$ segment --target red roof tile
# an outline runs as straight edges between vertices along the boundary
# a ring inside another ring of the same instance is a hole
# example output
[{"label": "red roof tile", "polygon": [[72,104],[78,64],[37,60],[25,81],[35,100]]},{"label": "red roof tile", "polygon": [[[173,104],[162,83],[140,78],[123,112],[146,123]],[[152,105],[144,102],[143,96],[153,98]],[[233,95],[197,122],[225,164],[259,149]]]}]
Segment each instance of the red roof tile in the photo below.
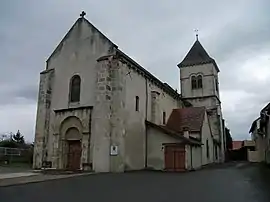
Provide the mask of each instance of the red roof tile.
[{"label": "red roof tile", "polygon": [[188,107],[190,108],[174,109],[172,112],[170,116],[166,125],[169,128],[173,130],[181,133],[186,126],[189,130],[190,131],[201,131],[201,128],[203,123],[205,112],[206,111],[205,107]]},{"label": "red roof tile", "polygon": [[242,147],[243,143],[243,141],[233,141],[232,144],[232,149],[235,150],[240,149]]}]

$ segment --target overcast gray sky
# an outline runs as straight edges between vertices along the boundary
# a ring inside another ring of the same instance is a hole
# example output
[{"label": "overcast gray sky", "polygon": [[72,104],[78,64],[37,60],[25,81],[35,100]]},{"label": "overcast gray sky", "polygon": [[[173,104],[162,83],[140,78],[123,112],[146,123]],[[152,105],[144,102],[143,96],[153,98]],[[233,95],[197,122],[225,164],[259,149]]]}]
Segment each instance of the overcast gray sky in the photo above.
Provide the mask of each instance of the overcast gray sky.
[{"label": "overcast gray sky", "polygon": [[105,34],[125,52],[152,73],[163,81],[168,83],[173,87],[179,89],[179,71],[176,65],[181,61],[195,40],[194,29],[199,29],[199,37],[202,44],[208,52],[216,61],[220,69],[220,80],[221,98],[226,124],[231,130],[234,139],[244,139],[249,137],[248,132],[251,123],[259,114],[259,110],[270,101],[270,91],[266,89],[270,84],[270,15],[269,11],[270,5],[270,0],[229,0],[225,1],[207,0],[202,1],[198,0],[128,0],[101,0],[97,1],[91,0],[45,0],[15,0],[11,1],[0,1],[0,66],[2,71],[0,75],[0,132],[15,132],[19,129],[28,140],[34,139],[34,134],[39,73],[45,68],[45,61],[65,34],[76,20],[83,9],[87,12],[86,18]]}]

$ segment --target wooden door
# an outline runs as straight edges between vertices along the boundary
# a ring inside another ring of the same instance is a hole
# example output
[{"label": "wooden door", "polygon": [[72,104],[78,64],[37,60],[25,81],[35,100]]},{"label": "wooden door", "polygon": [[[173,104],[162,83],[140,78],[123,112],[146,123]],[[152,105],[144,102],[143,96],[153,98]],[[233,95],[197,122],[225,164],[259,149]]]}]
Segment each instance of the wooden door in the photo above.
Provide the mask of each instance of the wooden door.
[{"label": "wooden door", "polygon": [[185,171],[185,147],[184,145],[182,146],[165,146],[165,170],[170,171],[176,172]]},{"label": "wooden door", "polygon": [[81,155],[81,142],[79,141],[69,141],[68,158],[67,168],[71,170],[76,170],[80,169]]}]

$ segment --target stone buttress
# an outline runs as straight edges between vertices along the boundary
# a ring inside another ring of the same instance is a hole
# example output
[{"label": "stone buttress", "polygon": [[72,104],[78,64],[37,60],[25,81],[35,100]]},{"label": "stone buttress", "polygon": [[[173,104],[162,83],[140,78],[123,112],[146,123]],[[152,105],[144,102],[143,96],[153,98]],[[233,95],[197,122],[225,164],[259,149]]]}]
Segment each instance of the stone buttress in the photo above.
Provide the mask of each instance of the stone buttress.
[{"label": "stone buttress", "polygon": [[52,69],[44,71],[40,74],[40,76],[39,93],[38,98],[37,115],[35,141],[33,163],[33,167],[36,168],[41,168],[42,166],[42,162],[47,161],[49,136],[50,125],[51,103],[52,89],[54,78],[54,71],[55,70]]},{"label": "stone buttress", "polygon": [[102,57],[98,60],[96,68],[97,73],[95,105],[93,110],[92,129],[92,139],[94,147],[93,150],[93,167],[95,172],[123,172],[125,168],[124,158],[125,152],[124,138],[125,134],[124,106],[125,94],[125,72],[119,65],[118,59],[114,55]]}]

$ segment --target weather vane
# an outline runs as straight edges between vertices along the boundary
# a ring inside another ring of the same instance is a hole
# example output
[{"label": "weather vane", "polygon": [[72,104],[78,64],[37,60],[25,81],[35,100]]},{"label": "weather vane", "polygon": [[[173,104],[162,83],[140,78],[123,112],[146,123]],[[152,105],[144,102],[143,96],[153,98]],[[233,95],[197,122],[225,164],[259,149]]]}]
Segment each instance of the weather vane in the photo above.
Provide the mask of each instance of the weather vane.
[{"label": "weather vane", "polygon": [[196,39],[198,42],[198,34],[199,30],[197,29],[194,30],[196,34]]},{"label": "weather vane", "polygon": [[84,18],[85,14],[86,15],[85,11],[81,11],[83,12],[80,14],[81,18]]}]

